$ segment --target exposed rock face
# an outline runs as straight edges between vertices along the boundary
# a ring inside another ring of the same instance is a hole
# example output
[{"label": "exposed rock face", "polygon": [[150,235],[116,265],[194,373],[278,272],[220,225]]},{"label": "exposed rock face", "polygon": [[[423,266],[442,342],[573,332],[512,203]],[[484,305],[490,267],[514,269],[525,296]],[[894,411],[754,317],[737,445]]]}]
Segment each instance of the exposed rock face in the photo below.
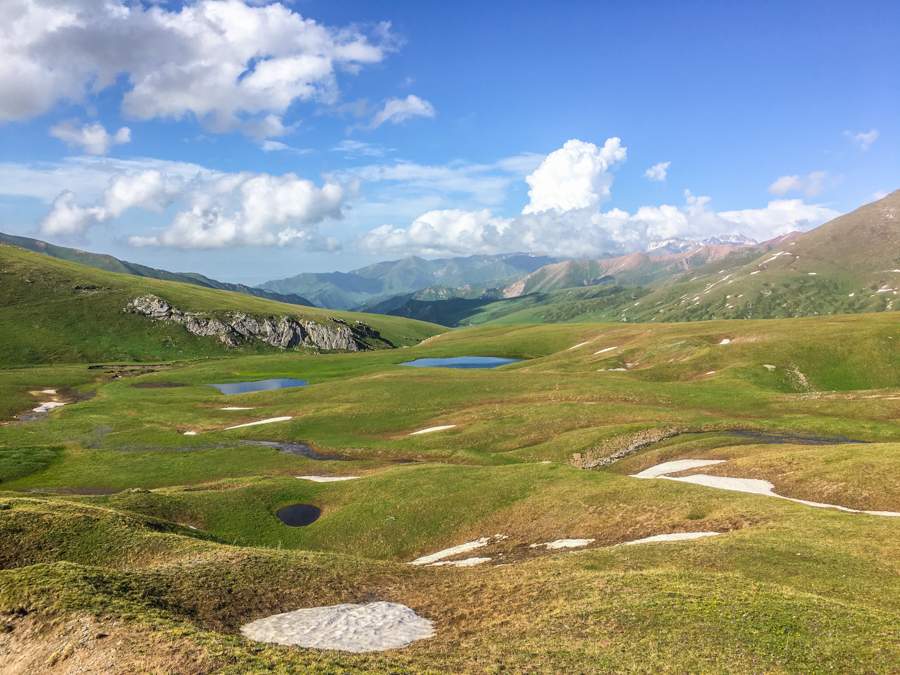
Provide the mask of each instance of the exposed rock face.
[{"label": "exposed rock face", "polygon": [[625,436],[615,437],[604,442],[599,446],[589,449],[583,456],[579,453],[573,457],[572,464],[584,469],[591,469],[601,466],[605,466],[634,453],[650,445],[686,432],[690,429],[686,427],[668,427],[649,429]]},{"label": "exposed rock face", "polygon": [[341,320],[336,326],[318,324],[312,321],[298,320],[288,316],[274,317],[262,317],[249,315],[241,312],[226,313],[220,318],[205,316],[201,313],[184,312],[173,307],[166,301],[151,294],[133,299],[125,308],[125,312],[139,314],[158,321],[170,321],[182,324],[190,332],[201,337],[216,336],[229,347],[236,347],[242,343],[260,340],[270,345],[286,349],[303,345],[324,350],[344,350],[356,352],[366,348],[365,344],[357,335],[373,338],[380,338],[378,331],[358,321],[353,329]]}]

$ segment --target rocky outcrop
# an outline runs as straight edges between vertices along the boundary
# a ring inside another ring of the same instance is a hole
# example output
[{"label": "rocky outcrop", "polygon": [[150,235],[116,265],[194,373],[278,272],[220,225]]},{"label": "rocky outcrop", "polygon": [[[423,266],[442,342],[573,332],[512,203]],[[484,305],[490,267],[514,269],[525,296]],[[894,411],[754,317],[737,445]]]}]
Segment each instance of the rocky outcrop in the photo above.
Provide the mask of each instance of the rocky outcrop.
[{"label": "rocky outcrop", "polygon": [[190,332],[201,337],[216,337],[229,347],[236,347],[245,342],[250,343],[259,340],[267,344],[285,349],[301,346],[314,347],[323,350],[343,350],[356,352],[367,348],[363,338],[381,339],[378,331],[359,321],[352,327],[342,320],[335,320],[339,325],[326,325],[285,316],[277,317],[261,317],[239,312],[225,312],[216,316],[195,312],[184,312],[173,307],[166,301],[152,294],[133,299],[125,308],[125,312],[143,315],[155,321],[169,321],[181,324]]},{"label": "rocky outcrop", "polygon": [[573,457],[572,464],[582,469],[591,469],[611,464],[618,460],[630,455],[653,444],[689,431],[688,427],[668,427],[666,428],[652,428],[628,435],[615,437],[607,440],[598,446],[587,450],[583,455],[579,453]]}]

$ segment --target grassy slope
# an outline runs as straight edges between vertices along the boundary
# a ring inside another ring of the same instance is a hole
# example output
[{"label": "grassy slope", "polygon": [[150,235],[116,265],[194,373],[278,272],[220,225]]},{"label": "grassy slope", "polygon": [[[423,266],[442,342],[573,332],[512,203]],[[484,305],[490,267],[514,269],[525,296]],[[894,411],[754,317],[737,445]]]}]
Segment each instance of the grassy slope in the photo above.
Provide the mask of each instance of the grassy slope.
[{"label": "grassy slope", "polygon": [[[780,500],[665,481],[639,481],[624,474],[682,456],[726,459],[718,474],[773,479],[780,494],[868,509],[900,510],[896,418],[900,413],[900,327],[892,314],[813,319],[649,325],[488,326],[447,333],[409,350],[346,355],[264,355],[194,363],[137,377],[137,381],[208,382],[293,374],[313,383],[307,388],[225,397],[211,388],[134,389],[130,378],[100,383],[95,398],[53,412],[43,421],[0,427],[0,475],[11,467],[0,503],[0,541],[5,572],[0,572],[0,608],[61,616],[97,613],[106,633],[155,625],[155,641],[201,650],[203,666],[220,673],[308,672],[492,672],[501,665],[510,672],[889,673],[899,668],[900,556],[895,520],[819,510]],[[436,622],[438,636],[401,651],[358,656],[255,645],[233,636],[243,621],[299,607],[375,600],[402,602]],[[874,445],[768,446],[706,432],[669,439],[601,471],[585,472],[555,462],[642,429],[677,425],[699,429],[750,427],[813,432],[882,441]],[[397,562],[494,532],[508,534],[510,547],[565,537],[594,537],[596,549],[542,556],[513,565],[462,570],[410,568]],[[444,371],[396,367],[403,358],[468,354],[532,358],[494,371]],[[299,440],[361,462],[315,462],[257,447],[222,447],[181,452],[150,447],[234,446],[240,438]],[[278,507],[298,501],[322,506],[324,516],[307,529],[284,529],[272,514]],[[667,531],[727,531],[727,535],[693,542],[614,548],[612,544]],[[73,367],[15,371],[17,386],[38,390],[53,377],[76,377]],[[365,476],[357,481],[316,485],[292,477],[320,472]],[[12,490],[106,487],[111,495],[24,494]],[[284,414],[295,416],[290,422],[227,432],[224,425]],[[459,425],[447,432],[409,437],[411,430],[444,423]],[[11,614],[12,636],[24,634],[22,615]],[[221,404],[256,406],[252,411],[220,411]],[[396,458],[419,459],[420,464],[392,465]],[[202,432],[191,438],[178,433],[187,427]]]},{"label": "grassy slope", "polygon": [[[777,242],[771,250],[761,254],[760,247],[736,250],[727,246],[707,248],[694,253],[660,258],[639,254],[601,261],[569,261],[546,266],[503,290],[518,297],[489,303],[482,300],[412,301],[388,309],[392,314],[430,320],[447,325],[478,325],[486,323],[534,322],[547,323],[620,319],[643,322],[696,321],[722,319],[763,319],[895,311],[900,309],[897,246],[900,241],[900,189],[885,198],[857,209],[799,237]],[[610,279],[619,284],[638,284],[644,288],[632,294],[640,303],[596,301],[593,288],[578,288]]]},{"label": "grassy slope", "polygon": [[216,281],[197,273],[174,273],[120,260],[107,254],[99,254],[58,246],[39,240],[0,233],[0,242],[60,259],[96,268],[101,270],[157,279],[182,282],[205,287],[233,291],[286,303],[310,307],[312,303],[298,295],[282,295],[242,285]]},{"label": "grassy slope", "polygon": [[[15,365],[54,363],[169,360],[273,351],[271,347],[258,344],[228,351],[216,338],[201,338],[193,335],[180,325],[157,322],[121,311],[132,298],[152,292],[184,311],[219,311],[234,310],[275,316],[292,315],[330,325],[330,317],[343,318],[351,322],[358,319],[370,324],[394,345],[413,344],[442,330],[438,327],[397,318],[343,313],[289,305],[241,294],[178,283],[107,272],[0,244],[0,364]],[[76,286],[96,287],[80,291]]]},{"label": "grassy slope", "polygon": [[454,298],[443,300],[425,300],[411,299],[396,308],[392,308],[387,312],[392,315],[424,320],[448,326],[468,326],[490,324],[533,323],[566,323],[619,320],[623,308],[631,307],[635,301],[647,293],[645,289],[633,286],[602,285],[585,288],[565,289],[543,293],[534,293],[513,298],[495,300],[480,298]]},{"label": "grassy slope", "polygon": [[897,245],[900,240],[900,189],[884,198],[844,215],[741,265],[713,263],[676,277],[647,297],[644,306],[628,314],[630,319],[642,321],[674,321],[740,318],[772,318],[893,311],[900,309],[896,293],[900,291],[895,270],[898,266]]}]

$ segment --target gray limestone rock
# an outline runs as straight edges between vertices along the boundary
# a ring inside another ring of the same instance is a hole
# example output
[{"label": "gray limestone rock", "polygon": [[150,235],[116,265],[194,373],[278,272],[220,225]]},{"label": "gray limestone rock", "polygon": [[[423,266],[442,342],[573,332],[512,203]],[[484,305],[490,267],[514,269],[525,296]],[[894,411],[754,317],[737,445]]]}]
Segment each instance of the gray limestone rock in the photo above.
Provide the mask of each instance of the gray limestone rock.
[{"label": "gray limestone rock", "polygon": [[356,337],[358,333],[366,337],[379,338],[379,332],[358,320],[352,330],[345,322],[339,321],[342,325],[325,325],[310,321],[299,321],[289,316],[271,317],[255,317],[242,312],[227,313],[219,318],[204,316],[200,313],[189,313],[178,310],[162,299],[150,293],[130,301],[123,311],[142,315],[156,321],[172,321],[183,325],[190,333],[203,337],[217,337],[228,347],[237,347],[243,342],[251,342],[256,338],[267,344],[285,349],[301,346],[313,347],[323,350],[344,350],[356,352],[366,348],[365,343]]}]

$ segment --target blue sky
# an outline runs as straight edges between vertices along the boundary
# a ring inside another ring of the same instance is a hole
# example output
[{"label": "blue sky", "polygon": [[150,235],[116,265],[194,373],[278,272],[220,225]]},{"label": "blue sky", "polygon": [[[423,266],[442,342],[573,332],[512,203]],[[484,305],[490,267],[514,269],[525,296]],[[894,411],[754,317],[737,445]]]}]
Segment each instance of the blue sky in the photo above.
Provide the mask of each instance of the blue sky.
[{"label": "blue sky", "polygon": [[761,240],[793,229],[809,229],[900,187],[900,4],[893,2],[395,2],[387,3],[302,0],[281,5],[233,0],[147,3],[89,0],[6,0],[0,10],[0,230],[106,253],[149,265],[251,284],[308,271],[345,270],[414,253],[425,257],[528,251],[578,258],[644,250],[651,240],[739,232]]}]

